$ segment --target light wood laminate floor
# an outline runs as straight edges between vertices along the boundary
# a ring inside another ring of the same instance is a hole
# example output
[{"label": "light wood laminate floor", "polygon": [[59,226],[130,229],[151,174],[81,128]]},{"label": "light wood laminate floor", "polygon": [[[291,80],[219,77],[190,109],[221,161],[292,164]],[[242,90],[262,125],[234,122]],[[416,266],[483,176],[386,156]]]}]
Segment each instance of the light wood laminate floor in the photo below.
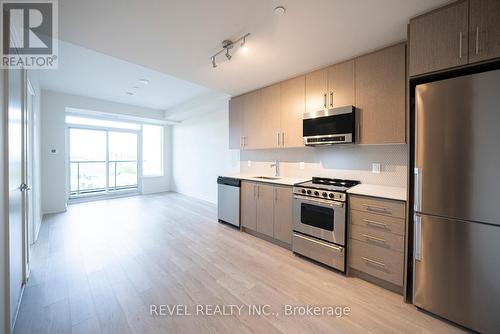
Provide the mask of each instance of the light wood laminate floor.
[{"label": "light wood laminate floor", "polygon": [[[346,277],[294,255],[289,251],[217,222],[215,206],[173,193],[140,196],[71,205],[66,213],[49,216],[43,222],[38,241],[33,247],[30,278],[25,291],[14,333],[121,333],[364,333],[457,333],[458,329],[419,311],[415,307],[403,303],[402,297],[361,280]],[[253,316],[244,312],[240,315],[212,316],[150,316],[150,304],[187,305],[187,310],[194,313],[196,305],[269,305],[275,315]],[[285,304],[297,305],[350,306],[351,314],[340,318],[329,316],[304,316],[288,317],[283,314]]]}]

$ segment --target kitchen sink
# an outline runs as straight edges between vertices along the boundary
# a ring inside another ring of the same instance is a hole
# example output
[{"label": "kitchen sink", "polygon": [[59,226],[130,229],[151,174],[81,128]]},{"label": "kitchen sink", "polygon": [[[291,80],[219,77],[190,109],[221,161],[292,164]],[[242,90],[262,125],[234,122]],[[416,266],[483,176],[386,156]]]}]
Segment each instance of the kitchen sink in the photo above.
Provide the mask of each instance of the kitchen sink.
[{"label": "kitchen sink", "polygon": [[268,180],[277,180],[282,178],[279,177],[263,176],[262,176],[256,176],[253,178]]}]

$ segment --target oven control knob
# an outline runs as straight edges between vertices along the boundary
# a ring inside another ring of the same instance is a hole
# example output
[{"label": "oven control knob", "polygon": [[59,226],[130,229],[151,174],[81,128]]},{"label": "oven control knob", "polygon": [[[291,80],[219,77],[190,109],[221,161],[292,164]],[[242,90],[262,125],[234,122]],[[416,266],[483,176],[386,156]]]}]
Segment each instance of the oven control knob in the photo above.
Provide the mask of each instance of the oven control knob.
[{"label": "oven control knob", "polygon": [[304,194],[307,192],[305,191],[307,190],[303,189],[300,191]]},{"label": "oven control knob", "polygon": [[315,191],[314,194],[315,196],[319,196],[319,192],[317,191]]},{"label": "oven control knob", "polygon": [[329,198],[334,198],[334,194],[332,193],[330,193],[329,196]]},{"label": "oven control knob", "polygon": [[307,194],[311,195],[310,194],[312,193],[311,190],[307,190]]},{"label": "oven control knob", "polygon": [[323,192],[322,195],[323,197],[327,197],[328,194],[325,192]]}]

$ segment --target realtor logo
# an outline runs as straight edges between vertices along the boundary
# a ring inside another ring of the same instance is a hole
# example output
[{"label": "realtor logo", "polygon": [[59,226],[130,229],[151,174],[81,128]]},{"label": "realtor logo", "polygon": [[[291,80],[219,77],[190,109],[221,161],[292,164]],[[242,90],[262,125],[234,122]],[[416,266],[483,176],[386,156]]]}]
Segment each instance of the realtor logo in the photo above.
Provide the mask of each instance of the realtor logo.
[{"label": "realtor logo", "polygon": [[1,43],[2,57],[1,68],[48,69],[57,69],[58,38],[57,0],[33,0],[29,1],[15,0],[1,0],[2,18],[2,26]]}]

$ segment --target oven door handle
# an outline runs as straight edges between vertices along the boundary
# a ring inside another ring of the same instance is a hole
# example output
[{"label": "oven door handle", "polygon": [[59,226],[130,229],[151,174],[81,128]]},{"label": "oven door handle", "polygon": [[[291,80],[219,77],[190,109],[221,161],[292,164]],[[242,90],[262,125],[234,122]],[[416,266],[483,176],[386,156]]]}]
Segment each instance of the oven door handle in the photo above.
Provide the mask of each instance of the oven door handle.
[{"label": "oven door handle", "polygon": [[312,199],[306,196],[294,195],[294,198],[303,201],[307,202],[311,204],[314,204],[322,206],[331,207],[336,206],[342,208],[344,207],[344,203],[335,201],[328,201],[320,199]]}]

